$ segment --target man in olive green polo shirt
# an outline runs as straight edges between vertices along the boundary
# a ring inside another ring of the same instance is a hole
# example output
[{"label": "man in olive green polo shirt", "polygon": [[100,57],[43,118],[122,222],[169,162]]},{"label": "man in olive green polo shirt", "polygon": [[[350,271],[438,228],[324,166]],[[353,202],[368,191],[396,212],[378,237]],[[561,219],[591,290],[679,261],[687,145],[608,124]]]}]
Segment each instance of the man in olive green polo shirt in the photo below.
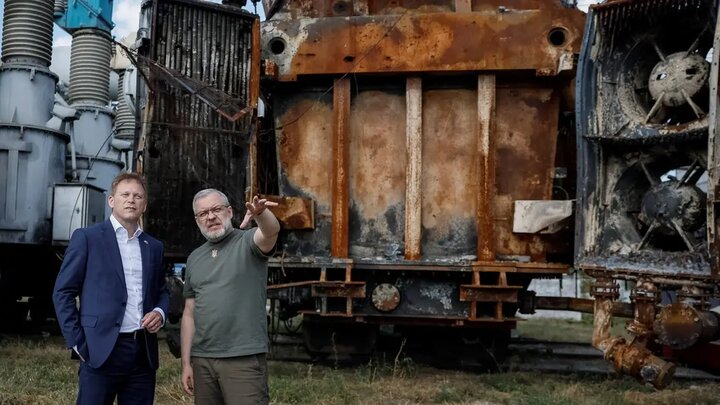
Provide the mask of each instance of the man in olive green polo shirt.
[{"label": "man in olive green polo shirt", "polygon": [[247,212],[240,228],[245,228],[253,218],[259,227],[248,230],[234,229],[231,223],[233,212],[226,195],[216,189],[206,189],[197,193],[192,202],[197,224],[207,242],[191,253],[187,262],[184,292],[185,304],[181,326],[182,385],[188,395],[195,395],[195,404],[267,404],[269,400],[267,381],[268,377],[265,355],[268,349],[266,311],[267,258],[274,248],[280,227],[278,221],[267,207],[278,205],[255,196],[252,202],[246,203]]}]

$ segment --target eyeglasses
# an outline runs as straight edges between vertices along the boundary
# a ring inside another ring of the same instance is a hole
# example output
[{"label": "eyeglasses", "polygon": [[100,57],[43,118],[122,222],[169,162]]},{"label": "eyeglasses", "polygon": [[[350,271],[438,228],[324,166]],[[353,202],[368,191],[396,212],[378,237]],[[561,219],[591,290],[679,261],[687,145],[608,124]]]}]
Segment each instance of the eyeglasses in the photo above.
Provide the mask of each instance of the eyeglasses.
[{"label": "eyeglasses", "polygon": [[207,219],[209,214],[211,213],[215,216],[219,216],[223,211],[224,210],[228,208],[230,206],[224,205],[218,205],[213,207],[206,210],[204,210],[195,214],[194,217],[199,220],[203,220]]}]

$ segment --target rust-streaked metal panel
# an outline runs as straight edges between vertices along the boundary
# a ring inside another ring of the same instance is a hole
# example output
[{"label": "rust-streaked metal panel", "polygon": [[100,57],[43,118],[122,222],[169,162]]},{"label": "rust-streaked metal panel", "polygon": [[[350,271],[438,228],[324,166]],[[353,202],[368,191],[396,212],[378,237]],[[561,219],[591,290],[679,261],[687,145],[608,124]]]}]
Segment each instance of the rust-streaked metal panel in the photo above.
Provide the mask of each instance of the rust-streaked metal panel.
[{"label": "rust-streaked metal panel", "polygon": [[332,225],[331,256],[342,258],[348,257],[349,247],[349,140],[351,89],[350,80],[346,78],[334,80],[333,97],[333,131],[332,154],[333,159],[332,196]]},{"label": "rust-streaked metal panel", "polygon": [[314,200],[315,210],[315,232],[290,232],[286,234],[286,242],[290,249],[287,253],[293,255],[330,256],[331,190],[333,168],[332,149],[332,129],[333,115],[331,94],[324,94],[320,91],[277,93],[275,108],[276,142],[280,179],[279,190],[281,195],[307,198]]},{"label": "rust-streaked metal panel", "polygon": [[[421,13],[409,12],[395,15],[336,18],[282,20],[268,21],[263,24],[263,57],[278,64],[281,81],[294,80],[300,75],[357,73],[506,70],[532,70],[541,75],[554,75],[572,59],[572,55],[579,51],[584,16],[580,11],[561,7],[558,2],[539,2],[533,7],[514,9],[508,7],[505,13],[497,9],[470,13]],[[562,30],[563,42],[559,45],[552,45],[549,33]]]},{"label": "rust-streaked metal panel", "polygon": [[280,222],[284,230],[314,230],[314,205],[313,200],[305,198],[270,195],[260,195],[260,197],[279,204],[275,207],[270,207],[270,209]]},{"label": "rust-streaked metal panel", "polygon": [[421,258],[422,210],[421,180],[422,162],[422,111],[423,107],[422,100],[422,78],[408,78],[406,82],[406,104],[407,108],[406,123],[407,128],[406,141],[407,170],[406,177],[405,256],[406,260],[417,260]]},{"label": "rust-streaked metal panel", "polygon": [[478,242],[477,255],[479,261],[495,261],[495,214],[494,210],[496,165],[495,160],[495,118],[496,79],[494,75],[479,75],[478,80],[477,102],[478,106],[478,141],[477,158],[478,166],[477,221]]},{"label": "rust-streaked metal panel", "polygon": [[422,199],[422,253],[424,258],[475,255],[477,247],[476,216],[477,172],[475,168],[477,145],[477,92],[473,89],[451,89],[447,90],[427,90],[423,92]]},{"label": "rust-streaked metal panel", "polygon": [[541,236],[517,234],[512,233],[514,200],[551,200],[555,160],[559,111],[559,96],[557,91],[552,88],[537,87],[505,86],[501,84],[497,88],[496,111],[497,121],[495,134],[496,148],[496,186],[495,213],[496,247],[498,256],[525,256],[534,261],[544,261],[545,245]]},{"label": "rust-streaked metal panel", "polygon": [[405,196],[405,140],[406,124],[404,119],[406,107],[403,93],[398,90],[366,90],[355,93],[350,107],[349,148],[349,255],[354,258],[388,256],[396,257],[401,254],[404,236]]},{"label": "rust-streaked metal panel", "polygon": [[[192,215],[191,201],[195,193],[201,189],[211,187],[224,190],[235,209],[237,221],[244,215],[244,193],[252,115],[248,114],[233,123],[193,96],[181,93],[150,76],[152,92],[148,103],[152,108],[143,123],[142,171],[148,180],[148,210],[146,214],[145,229],[164,242],[166,256],[182,258],[204,242]],[[155,0],[152,7],[153,19],[150,45],[141,49],[143,55],[177,72],[251,104],[259,83],[252,83],[253,61],[250,49],[258,41],[257,32],[258,17],[237,8],[193,0]]]},{"label": "rust-streaked metal panel", "polygon": [[251,54],[250,83],[249,96],[248,105],[254,108],[257,108],[260,94],[260,80],[261,62],[260,58],[261,52],[260,21],[258,17],[253,23],[252,30],[252,46],[250,50]]}]

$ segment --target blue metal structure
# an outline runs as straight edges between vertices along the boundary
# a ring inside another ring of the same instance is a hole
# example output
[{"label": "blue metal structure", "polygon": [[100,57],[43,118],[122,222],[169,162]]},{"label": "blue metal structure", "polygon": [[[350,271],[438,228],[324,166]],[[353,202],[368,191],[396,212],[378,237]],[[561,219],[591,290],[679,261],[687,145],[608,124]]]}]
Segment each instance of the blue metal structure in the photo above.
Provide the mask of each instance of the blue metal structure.
[{"label": "blue metal structure", "polygon": [[64,30],[71,34],[75,31],[81,29],[99,29],[109,33],[115,25],[112,21],[113,2],[110,0],[67,0],[67,5],[63,10],[63,7],[56,7],[54,14],[55,23]]}]

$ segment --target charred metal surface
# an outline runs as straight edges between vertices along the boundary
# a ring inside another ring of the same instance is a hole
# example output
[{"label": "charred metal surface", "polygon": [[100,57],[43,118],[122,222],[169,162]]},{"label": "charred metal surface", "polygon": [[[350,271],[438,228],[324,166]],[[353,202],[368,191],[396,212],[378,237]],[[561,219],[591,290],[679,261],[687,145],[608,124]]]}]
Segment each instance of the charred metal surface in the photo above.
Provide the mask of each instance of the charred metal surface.
[{"label": "charred metal surface", "polygon": [[528,1],[515,8],[506,7],[504,12],[498,7],[493,8],[483,4],[473,8],[473,13],[437,12],[443,10],[408,11],[387,15],[322,18],[310,11],[286,19],[279,15],[263,25],[263,58],[272,60],[280,67],[280,80],[293,80],[302,75],[325,74],[341,74],[351,70],[357,73],[445,71],[514,70],[530,70],[542,75],[554,75],[572,65],[572,54],[577,51],[581,37],[582,16],[578,11],[562,7],[559,2]]},{"label": "charred metal surface", "polygon": [[[717,161],[720,157],[720,142],[717,135],[719,120],[718,110],[719,102],[718,83],[720,79],[720,53],[713,53],[709,82],[709,107],[708,158],[709,165],[708,172],[708,224],[707,229],[711,266],[711,272],[714,277],[720,277],[720,247],[718,243],[718,232],[720,225],[720,217],[718,213],[720,209],[720,182]],[[715,24],[713,49],[720,49],[720,19],[716,19]]]},{"label": "charred metal surface", "polygon": [[[148,187],[148,207],[145,228],[164,241],[166,256],[184,257],[203,242],[192,216],[190,202],[194,194],[202,188],[214,187],[225,191],[236,210],[237,220],[244,214],[244,185],[252,114],[248,114],[234,123],[227,120],[208,106],[192,96],[179,94],[161,82],[154,82],[150,85],[155,91],[149,101],[152,113],[145,119],[147,132],[142,153],[144,176],[154,180]],[[143,52],[149,58],[192,79],[203,82],[248,104],[253,104],[251,85],[253,74],[253,59],[251,50],[254,29],[257,43],[257,17],[235,8],[205,2],[186,0],[158,0],[153,3],[153,24],[150,44]]]},{"label": "charred metal surface", "polygon": [[[545,235],[513,234],[513,209],[515,200],[571,200],[572,187],[553,191],[560,177],[574,178],[574,170],[565,169],[574,159],[574,135],[559,140],[559,132],[570,132],[567,109],[572,109],[572,97],[566,100],[580,38],[582,14],[553,1],[522,0],[509,5],[497,0],[343,1],[265,1],[270,20],[263,24],[262,56],[278,68],[266,78],[273,121],[281,195],[312,199],[315,204],[315,228],[312,232],[290,231],[283,234],[283,256],[269,261],[273,288],[286,311],[318,316],[328,322],[448,326],[464,328],[513,327],[521,293],[535,276],[555,277],[568,271],[570,243]],[[364,283],[365,298],[351,298],[347,287],[337,288],[352,271],[352,283]],[[333,283],[333,293],[307,297],[323,283]]]},{"label": "charred metal surface", "polygon": [[485,286],[461,285],[460,294],[460,300],[463,301],[488,302],[499,302],[516,303],[518,300],[518,292],[523,288],[520,286]]},{"label": "charred metal surface", "polygon": [[314,207],[313,200],[305,198],[281,196],[263,195],[259,197],[278,203],[278,206],[270,208],[273,213],[279,220],[283,229],[290,230],[311,230],[315,228],[314,213]]},{"label": "charred metal surface", "polygon": [[315,232],[290,232],[285,235],[286,253],[292,256],[330,256],[331,195],[332,173],[332,97],[319,92],[306,91],[295,94],[287,93],[276,93],[275,124],[278,128],[275,134],[279,167],[280,195],[297,196],[313,200],[315,207]]},{"label": "charred metal surface", "polygon": [[680,144],[645,147],[639,150],[608,148],[599,162],[604,168],[602,186],[583,214],[587,222],[595,213],[598,223],[588,222],[586,243],[594,243],[585,248],[578,261],[581,267],[601,266],[608,269],[623,268],[633,270],[640,274],[644,272],[665,273],[672,276],[683,275],[710,275],[705,229],[706,215],[705,195],[697,186],[699,179],[703,177],[707,167],[706,142],[684,142]]},{"label": "charred metal surface", "polygon": [[406,124],[404,118],[406,109],[403,94],[384,91],[369,90],[355,93],[350,110],[349,147],[349,194],[350,204],[349,231],[350,257],[384,257],[390,260],[402,258],[405,235]]},{"label": "charred metal surface", "polygon": [[474,91],[462,89],[453,90],[425,90],[423,99],[422,190],[422,257],[475,256],[477,249],[476,216],[477,174],[475,169],[477,144],[477,96]]},{"label": "charred metal surface", "polygon": [[365,298],[366,294],[365,282],[326,281],[311,285],[312,297],[323,297],[346,298]]},{"label": "charred metal surface", "polygon": [[688,304],[677,302],[662,308],[655,322],[655,329],[660,343],[668,346],[674,349],[685,349],[703,343],[709,342],[720,338],[720,325],[719,327],[720,316],[716,312],[699,310]]},{"label": "charred metal surface", "polygon": [[[512,257],[524,256],[534,261],[543,261],[547,242],[537,235],[513,234],[513,221],[514,200],[549,200],[552,196],[553,179],[556,156],[556,142],[560,99],[558,92],[550,88],[506,84],[500,81],[497,91],[496,112],[497,121],[495,134],[496,158],[496,187],[495,212],[496,252],[498,256]],[[514,170],[520,167],[524,170]]]},{"label": "charred metal surface", "polygon": [[645,1],[630,1],[605,8],[596,8],[591,18],[600,39],[593,47],[595,68],[598,84],[596,91],[597,106],[591,115],[585,118],[596,124],[596,129],[586,136],[610,140],[659,141],[669,137],[705,135],[707,131],[708,95],[708,77],[709,63],[705,60],[713,41],[713,22],[709,21],[714,9],[713,1],[700,0],[684,1],[661,2]]},{"label": "charred metal surface", "polygon": [[710,71],[710,50],[717,41],[715,2],[702,0],[680,1],[612,1],[593,7],[588,17],[578,76],[577,132],[580,154],[578,158],[578,204],[576,228],[576,266],[599,275],[630,279],[647,279],[658,285],[708,285],[717,272],[711,261],[710,239],[714,233],[711,198],[717,180],[707,180],[714,158],[708,155],[708,115],[715,116],[717,106],[709,95],[709,88],[716,79]]}]

